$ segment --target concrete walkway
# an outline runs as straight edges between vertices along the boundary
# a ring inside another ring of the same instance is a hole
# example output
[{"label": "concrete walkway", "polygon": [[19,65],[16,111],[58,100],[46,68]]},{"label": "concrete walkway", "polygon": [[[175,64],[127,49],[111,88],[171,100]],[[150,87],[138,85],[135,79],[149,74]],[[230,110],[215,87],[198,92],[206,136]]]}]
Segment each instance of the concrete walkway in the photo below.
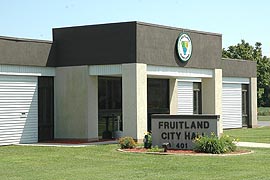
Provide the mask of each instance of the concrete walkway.
[{"label": "concrete walkway", "polygon": [[[270,143],[263,143],[247,142],[238,142],[236,145],[240,147],[247,147],[262,148],[270,148]],[[258,127],[261,127],[270,126],[270,121],[258,121]]]},{"label": "concrete walkway", "polygon": [[19,144],[17,145],[26,146],[39,146],[56,147],[82,147],[91,146],[98,145],[113,144],[117,144],[118,142],[114,140],[115,141],[109,141],[99,142],[83,143],[78,144],[62,143],[41,143],[25,144]]},{"label": "concrete walkway", "polygon": [[[104,142],[98,142],[86,143],[76,144],[58,143],[42,143],[24,144],[19,144],[17,145],[26,146],[39,146],[56,147],[81,147],[92,146],[99,145],[112,144],[116,144],[119,142],[115,141],[106,141]],[[270,148],[270,143],[264,143],[246,142],[239,142],[235,144],[240,147],[245,147],[262,148]]]},{"label": "concrete walkway", "polygon": [[270,121],[258,121],[258,125],[259,127],[270,126]]},{"label": "concrete walkway", "polygon": [[262,148],[270,148],[270,144],[266,143],[262,143],[248,142],[239,142],[235,144],[240,147],[247,147]]}]

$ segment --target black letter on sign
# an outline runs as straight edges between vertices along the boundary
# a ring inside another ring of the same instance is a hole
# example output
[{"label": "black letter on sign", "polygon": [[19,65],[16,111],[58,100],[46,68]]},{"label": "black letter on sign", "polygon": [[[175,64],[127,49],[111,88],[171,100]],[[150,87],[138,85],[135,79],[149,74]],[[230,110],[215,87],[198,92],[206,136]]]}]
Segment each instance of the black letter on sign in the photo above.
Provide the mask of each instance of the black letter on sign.
[{"label": "black letter on sign", "polygon": [[167,139],[166,132],[163,132],[161,135],[162,140],[163,139]]},{"label": "black letter on sign", "polygon": [[204,127],[205,129],[209,128],[209,122],[207,121],[204,122]]},{"label": "black letter on sign", "polygon": [[159,123],[159,129],[163,126],[163,122],[161,120]]}]

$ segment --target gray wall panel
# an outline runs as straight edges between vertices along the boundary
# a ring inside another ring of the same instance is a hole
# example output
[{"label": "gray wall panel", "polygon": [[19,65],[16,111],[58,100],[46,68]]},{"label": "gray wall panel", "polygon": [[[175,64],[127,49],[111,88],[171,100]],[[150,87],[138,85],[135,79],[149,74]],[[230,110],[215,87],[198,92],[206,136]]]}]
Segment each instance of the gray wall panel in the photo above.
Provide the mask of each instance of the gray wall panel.
[{"label": "gray wall panel", "polygon": [[179,29],[168,27],[154,25],[142,23],[137,23],[137,62],[142,63],[154,65],[173,66],[189,67],[198,68],[207,68],[211,69],[219,67],[220,63],[222,46],[221,39],[222,38],[220,34],[208,33],[188,30],[184,30],[190,35],[192,42],[193,47],[193,51],[191,59],[186,63],[181,63],[177,55],[175,47],[177,39],[179,35],[183,30],[184,29]]},{"label": "gray wall panel", "polygon": [[14,38],[4,37],[0,37],[0,64],[15,65],[39,66],[54,66],[53,57],[51,48],[52,46],[51,42],[44,41],[32,40]]},{"label": "gray wall panel", "polygon": [[221,62],[221,67],[223,71],[223,77],[257,77],[257,69],[256,62],[254,61],[243,60],[227,59],[222,59]]},{"label": "gray wall panel", "polygon": [[[223,76],[232,77],[256,77],[256,62],[233,60],[221,60],[222,46],[222,38],[220,34],[211,33],[189,30],[150,24],[139,22],[126,22],[124,23],[118,23],[95,25],[72,27],[53,29],[53,35],[54,39],[53,43],[46,41],[24,39],[4,37],[0,37],[0,64],[15,65],[40,66],[54,66],[58,67],[65,66],[92,65],[118,64],[129,63],[142,63],[152,65],[178,67],[197,68],[213,69],[218,68],[223,68]],[[188,62],[184,63],[180,61],[177,55],[175,46],[179,34],[184,31],[190,35],[193,45],[193,51],[192,56]]]}]

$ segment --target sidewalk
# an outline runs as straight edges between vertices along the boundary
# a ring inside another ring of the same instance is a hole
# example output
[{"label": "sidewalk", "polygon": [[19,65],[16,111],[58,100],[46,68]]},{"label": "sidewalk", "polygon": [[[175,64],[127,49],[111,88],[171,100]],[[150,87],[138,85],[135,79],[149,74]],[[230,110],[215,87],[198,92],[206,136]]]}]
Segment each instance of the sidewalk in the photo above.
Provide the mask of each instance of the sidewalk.
[{"label": "sidewalk", "polygon": [[111,141],[97,142],[82,143],[78,144],[62,143],[41,143],[25,144],[18,144],[16,145],[27,146],[39,146],[56,147],[83,147],[97,145],[115,144],[119,143],[118,142],[114,140]]},{"label": "sidewalk", "polygon": [[239,142],[235,144],[240,147],[247,147],[262,148],[270,148],[270,144],[266,143],[262,143],[248,142]]},{"label": "sidewalk", "polygon": [[258,126],[261,127],[270,126],[270,121],[258,121]]},{"label": "sidewalk", "polygon": [[[56,143],[42,143],[24,144],[19,144],[17,145],[28,146],[43,146],[60,147],[84,147],[94,145],[98,145],[113,144],[117,144],[117,141],[108,141],[104,142],[96,142],[88,143],[74,144]],[[270,148],[270,143],[264,143],[246,142],[239,142],[235,144],[240,147],[245,147],[262,148]]]}]

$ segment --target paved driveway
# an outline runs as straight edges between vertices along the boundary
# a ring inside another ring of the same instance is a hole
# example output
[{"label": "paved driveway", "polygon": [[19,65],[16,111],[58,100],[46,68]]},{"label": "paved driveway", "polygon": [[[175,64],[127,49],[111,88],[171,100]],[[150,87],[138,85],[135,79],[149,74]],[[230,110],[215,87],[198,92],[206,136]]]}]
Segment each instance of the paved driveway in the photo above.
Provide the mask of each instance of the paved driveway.
[{"label": "paved driveway", "polygon": [[270,126],[270,121],[258,121],[258,126],[261,127],[266,126]]}]

